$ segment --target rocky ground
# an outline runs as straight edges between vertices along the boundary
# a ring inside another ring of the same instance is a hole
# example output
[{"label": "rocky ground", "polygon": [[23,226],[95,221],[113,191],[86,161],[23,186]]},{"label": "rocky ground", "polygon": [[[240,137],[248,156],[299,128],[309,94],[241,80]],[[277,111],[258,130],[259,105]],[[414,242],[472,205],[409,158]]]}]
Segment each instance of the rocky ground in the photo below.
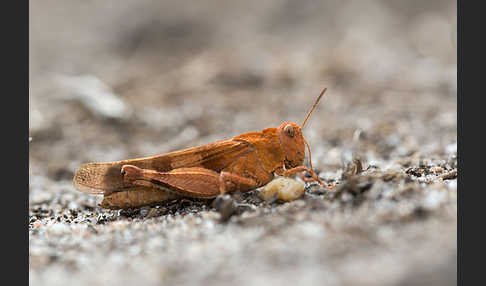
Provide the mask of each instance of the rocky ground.
[{"label": "rocky ground", "polygon": [[[307,2],[247,1],[232,5],[216,1],[188,6],[157,1],[127,1],[123,6],[114,1],[69,3],[52,1],[30,2],[30,82],[29,115],[30,142],[29,235],[29,279],[31,285],[102,285],[109,284],[172,285],[269,285],[456,285],[457,234],[456,5],[455,1],[349,1]],[[262,201],[256,191],[206,201],[198,200],[169,201],[158,206],[126,210],[106,210],[97,206],[101,198],[77,192],[71,183],[74,172],[83,162],[119,160],[158,154],[276,126],[285,121],[300,122],[324,86],[329,89],[303,131],[312,148],[312,163],[323,180],[338,187],[330,191],[308,182],[304,196],[292,202]]]}]

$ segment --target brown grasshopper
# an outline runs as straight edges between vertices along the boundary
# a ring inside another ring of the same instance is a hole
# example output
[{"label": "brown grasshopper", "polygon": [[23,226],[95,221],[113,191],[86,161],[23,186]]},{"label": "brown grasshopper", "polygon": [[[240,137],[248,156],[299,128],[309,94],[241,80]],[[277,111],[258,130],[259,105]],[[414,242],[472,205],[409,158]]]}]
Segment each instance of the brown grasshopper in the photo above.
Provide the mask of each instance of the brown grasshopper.
[{"label": "brown grasshopper", "polygon": [[[277,128],[268,128],[258,132],[250,132],[228,139],[200,146],[149,157],[112,162],[98,163],[87,163],[78,168],[73,179],[74,186],[80,191],[90,194],[104,194],[104,199],[100,206],[107,208],[124,208],[137,207],[156,204],[163,201],[185,197],[209,199],[228,192],[252,190],[265,185],[273,179],[275,174],[282,176],[289,176],[298,174],[306,181],[312,180],[317,181],[320,185],[324,185],[312,168],[311,153],[310,146],[303,136],[302,130],[312,112],[325,92],[324,88],[300,126],[292,122],[284,122]],[[305,145],[308,149],[310,168],[303,166],[305,155]],[[302,171],[307,171],[312,177],[308,179],[302,175]]]}]

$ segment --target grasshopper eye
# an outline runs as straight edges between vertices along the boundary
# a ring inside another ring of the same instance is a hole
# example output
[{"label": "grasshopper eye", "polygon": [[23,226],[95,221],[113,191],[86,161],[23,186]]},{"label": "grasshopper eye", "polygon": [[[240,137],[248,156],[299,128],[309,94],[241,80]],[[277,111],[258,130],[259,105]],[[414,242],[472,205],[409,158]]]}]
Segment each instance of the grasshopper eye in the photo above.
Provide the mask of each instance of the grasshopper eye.
[{"label": "grasshopper eye", "polygon": [[294,137],[295,133],[295,130],[293,126],[289,124],[285,126],[284,131],[285,132],[287,136],[292,137],[290,138]]}]

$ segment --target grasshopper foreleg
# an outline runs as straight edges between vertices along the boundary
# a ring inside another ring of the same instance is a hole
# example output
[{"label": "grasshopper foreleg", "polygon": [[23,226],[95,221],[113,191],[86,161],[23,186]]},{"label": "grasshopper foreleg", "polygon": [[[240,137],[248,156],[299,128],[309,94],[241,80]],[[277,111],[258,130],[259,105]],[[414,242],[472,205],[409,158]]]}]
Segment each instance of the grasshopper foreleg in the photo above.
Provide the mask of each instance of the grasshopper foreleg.
[{"label": "grasshopper foreleg", "polygon": [[[294,168],[293,168],[283,171],[282,171],[277,175],[287,176],[296,175],[294,174],[299,173],[305,171],[306,171],[312,176],[312,180],[314,180],[318,182],[321,186],[325,186],[325,185],[315,172],[309,168],[305,166],[299,166]],[[305,180],[304,178],[304,181],[308,181],[310,179]]]}]

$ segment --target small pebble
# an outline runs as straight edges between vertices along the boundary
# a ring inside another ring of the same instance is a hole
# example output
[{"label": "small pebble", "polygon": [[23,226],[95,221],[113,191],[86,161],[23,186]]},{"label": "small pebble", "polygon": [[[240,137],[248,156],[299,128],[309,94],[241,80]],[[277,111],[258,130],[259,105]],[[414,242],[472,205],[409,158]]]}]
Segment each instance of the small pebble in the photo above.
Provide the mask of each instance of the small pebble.
[{"label": "small pebble", "polygon": [[444,171],[445,170],[441,167],[437,166],[436,167],[432,167],[431,170],[432,172],[436,173],[440,173]]},{"label": "small pebble", "polygon": [[37,220],[33,223],[33,227],[35,228],[39,228],[38,227],[42,226],[42,224],[41,220]]},{"label": "small pebble", "polygon": [[148,215],[149,211],[149,209],[147,208],[142,208],[140,211],[140,215],[144,217]]},{"label": "small pebble", "polygon": [[287,201],[285,202],[296,200],[304,194],[305,187],[305,183],[289,178],[285,177],[281,177],[273,180],[269,183],[260,191],[259,196],[264,200],[268,200],[272,199],[276,194],[277,200]]}]

